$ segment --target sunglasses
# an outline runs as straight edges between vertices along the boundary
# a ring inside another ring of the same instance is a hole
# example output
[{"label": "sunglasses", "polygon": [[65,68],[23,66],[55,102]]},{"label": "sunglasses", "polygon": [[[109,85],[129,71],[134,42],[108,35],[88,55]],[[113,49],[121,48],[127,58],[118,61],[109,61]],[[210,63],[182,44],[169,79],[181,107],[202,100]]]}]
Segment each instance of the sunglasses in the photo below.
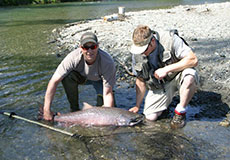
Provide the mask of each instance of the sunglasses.
[{"label": "sunglasses", "polygon": [[86,46],[88,45],[84,46],[82,46],[80,47],[84,50],[89,50],[89,49],[93,50],[97,48],[97,45],[95,43],[94,45]]}]

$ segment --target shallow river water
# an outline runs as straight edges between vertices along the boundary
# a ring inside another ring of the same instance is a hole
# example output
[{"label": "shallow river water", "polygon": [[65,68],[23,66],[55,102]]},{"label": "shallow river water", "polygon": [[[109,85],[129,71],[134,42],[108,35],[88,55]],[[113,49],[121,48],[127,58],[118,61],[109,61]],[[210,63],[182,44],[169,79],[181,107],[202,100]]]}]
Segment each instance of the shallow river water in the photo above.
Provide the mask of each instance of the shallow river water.
[{"label": "shallow river water", "polygon": [[[204,101],[198,99],[207,92],[201,92],[196,94],[191,103],[191,106],[188,112],[188,123],[184,129],[173,131],[168,125],[174,109],[169,110],[167,115],[157,122],[145,122],[144,124],[134,127],[90,127],[86,128],[77,126],[70,128],[48,123],[50,125],[82,136],[81,138],[77,137],[70,137],[30,123],[0,115],[0,159],[230,159],[230,129],[218,125],[228,110],[228,106],[222,103],[220,95],[210,95],[210,100],[214,101],[216,106],[210,106]],[[173,2],[169,0],[161,1],[141,1],[136,0],[134,1],[116,1],[90,2],[70,3],[30,6],[0,8],[0,111],[14,112],[21,116],[36,121],[39,103],[43,103],[43,100],[47,84],[58,64],[62,59],[53,54],[54,50],[52,44],[48,44],[53,29],[68,23],[89,19],[99,18],[108,14],[117,13],[118,6],[126,6],[126,12],[147,9],[153,9],[183,4],[198,4],[205,3],[205,1],[177,0]],[[115,95],[117,107],[127,109],[131,107],[135,104],[135,88],[129,88],[125,83],[115,87]],[[69,106],[61,84],[57,89],[51,110],[62,112],[69,112]],[[81,87],[80,100],[80,104],[85,101],[93,105],[95,104],[95,93],[91,87]],[[223,116],[216,117],[208,112],[209,108],[215,112],[223,112]],[[178,97],[176,97],[172,106],[178,101]],[[221,2],[216,0],[208,1],[209,3],[216,2]]]}]

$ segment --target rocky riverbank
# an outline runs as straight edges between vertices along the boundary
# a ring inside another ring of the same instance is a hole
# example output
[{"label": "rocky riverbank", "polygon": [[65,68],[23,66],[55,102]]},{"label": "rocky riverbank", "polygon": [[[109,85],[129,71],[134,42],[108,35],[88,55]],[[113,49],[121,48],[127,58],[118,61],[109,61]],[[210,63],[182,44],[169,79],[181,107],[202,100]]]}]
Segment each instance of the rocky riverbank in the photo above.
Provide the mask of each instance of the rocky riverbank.
[{"label": "rocky riverbank", "polygon": [[[230,16],[230,2],[224,2],[226,3],[205,4],[201,5],[183,6],[177,6],[170,9],[148,10],[137,12],[131,12],[125,13],[125,16],[109,21],[102,18],[94,20],[87,20],[66,25],[53,31],[53,37],[50,42],[56,43],[56,50],[55,54],[59,56],[65,55],[74,49],[79,45],[79,39],[83,32],[88,31],[94,32],[97,34],[101,48],[111,54],[117,64],[118,82],[123,81],[129,82],[132,87],[134,82],[127,72],[121,64],[126,64],[128,70],[130,70],[131,55],[128,50],[131,44],[131,36],[135,27],[140,24],[145,24],[158,31],[163,30],[177,29],[179,33],[190,45],[199,58],[199,64],[197,68],[200,74],[201,80],[199,91],[196,95],[196,99],[200,99],[195,103],[203,103],[201,104],[211,103],[207,109],[208,110],[217,109],[214,107],[218,107],[223,111],[220,115],[226,114],[226,117],[229,117],[227,105],[229,109],[230,101],[229,95],[230,89],[230,37]],[[216,105],[217,100],[222,102],[217,104]],[[116,15],[111,15],[110,17],[116,17]]]}]

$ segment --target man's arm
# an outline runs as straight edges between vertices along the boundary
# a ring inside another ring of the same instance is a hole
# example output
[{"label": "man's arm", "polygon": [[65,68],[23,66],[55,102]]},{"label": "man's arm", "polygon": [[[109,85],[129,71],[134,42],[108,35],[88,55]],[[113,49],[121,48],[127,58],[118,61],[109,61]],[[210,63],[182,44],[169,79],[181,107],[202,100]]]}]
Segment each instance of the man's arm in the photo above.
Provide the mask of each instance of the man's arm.
[{"label": "man's arm", "polygon": [[52,77],[48,84],[45,96],[44,105],[44,111],[43,115],[45,120],[52,120],[53,116],[53,114],[50,109],[51,108],[51,104],[54,97],[54,95],[56,91],[56,89],[58,85],[61,81],[63,79],[60,75],[59,76],[56,72]]},{"label": "man's arm", "polygon": [[104,56],[102,56],[100,57],[105,59],[101,59],[101,62],[105,62],[100,64],[102,66],[100,67],[102,70],[102,77],[101,77],[103,81],[103,96],[104,106],[107,107],[114,107],[114,103],[113,86],[115,85],[116,81],[116,71],[115,64],[113,60],[109,55],[110,54],[105,53]]},{"label": "man's arm", "polygon": [[113,90],[111,86],[109,87],[105,87],[104,85],[103,90],[103,94],[104,106],[107,107],[114,107],[114,101]]},{"label": "man's arm", "polygon": [[198,60],[195,54],[191,51],[191,52],[179,61],[176,63],[166,66],[162,68],[157,69],[154,74],[155,77],[160,80],[164,78],[169,72],[176,72],[181,71],[187,68],[196,67],[198,63]]},{"label": "man's arm", "polygon": [[135,113],[136,113],[138,112],[144,97],[145,96],[146,88],[145,82],[141,79],[137,78],[136,81],[136,106],[133,107],[128,110]]}]

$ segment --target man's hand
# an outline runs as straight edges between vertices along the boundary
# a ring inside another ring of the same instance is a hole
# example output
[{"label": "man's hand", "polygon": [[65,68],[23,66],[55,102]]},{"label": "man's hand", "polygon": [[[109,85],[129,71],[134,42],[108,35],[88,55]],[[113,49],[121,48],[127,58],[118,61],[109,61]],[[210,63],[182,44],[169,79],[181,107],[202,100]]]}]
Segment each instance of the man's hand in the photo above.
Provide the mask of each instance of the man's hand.
[{"label": "man's hand", "polygon": [[159,80],[161,80],[165,77],[167,76],[168,72],[166,69],[166,67],[162,68],[157,69],[154,73],[154,77]]},{"label": "man's hand", "polygon": [[139,111],[139,107],[135,106],[129,109],[130,112],[137,113]]},{"label": "man's hand", "polygon": [[45,109],[43,115],[44,120],[51,121],[53,120],[53,114],[54,116],[53,112],[49,111],[45,111]]}]

